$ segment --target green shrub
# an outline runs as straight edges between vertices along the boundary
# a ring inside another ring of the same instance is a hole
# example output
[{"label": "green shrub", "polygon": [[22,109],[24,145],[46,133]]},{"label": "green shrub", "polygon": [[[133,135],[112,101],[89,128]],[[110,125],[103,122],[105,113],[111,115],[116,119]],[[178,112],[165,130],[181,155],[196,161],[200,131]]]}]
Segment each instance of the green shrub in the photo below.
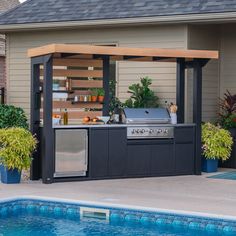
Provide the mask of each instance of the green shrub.
[{"label": "green shrub", "polygon": [[214,125],[210,123],[206,123],[202,125],[202,148],[203,156],[207,159],[222,159],[223,161],[227,160],[230,156],[232,148],[233,142],[233,140],[230,134],[230,132],[224,129]]},{"label": "green shrub", "polygon": [[9,105],[2,104],[1,106],[0,104],[0,129],[3,128],[17,127],[21,127],[27,129],[28,129],[27,118],[23,109],[21,108]]},{"label": "green shrub", "polygon": [[222,117],[224,116],[222,116],[220,121],[219,119],[219,123],[223,128],[228,129],[232,128],[236,128],[236,115],[235,113],[227,116]]},{"label": "green shrub", "polygon": [[37,142],[35,137],[27,130],[23,128],[9,128],[5,129],[0,129],[0,160],[1,164],[2,164],[9,169],[17,169],[20,171],[23,169],[27,169],[29,168],[31,164],[32,158],[31,156],[33,151],[35,150]]}]

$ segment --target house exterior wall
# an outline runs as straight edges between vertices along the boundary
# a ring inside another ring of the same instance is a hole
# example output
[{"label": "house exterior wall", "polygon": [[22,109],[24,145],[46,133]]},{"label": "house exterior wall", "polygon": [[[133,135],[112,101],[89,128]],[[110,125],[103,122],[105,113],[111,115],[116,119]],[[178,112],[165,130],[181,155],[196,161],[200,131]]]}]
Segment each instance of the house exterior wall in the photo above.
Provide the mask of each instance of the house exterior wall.
[{"label": "house exterior wall", "polygon": [[[203,69],[203,83],[202,87],[203,87],[202,95],[203,97],[202,102],[203,118],[202,116],[203,121],[213,121],[216,119],[218,110],[218,101],[220,88],[219,84],[220,76],[220,60],[211,60]],[[189,25],[188,28],[188,49],[216,50],[220,50],[220,27],[216,25]],[[192,92],[193,84],[192,86],[193,71],[188,69],[187,75],[188,79],[187,80],[187,116],[190,121],[192,118]]]},{"label": "house exterior wall", "polygon": [[220,59],[220,96],[223,97],[223,95],[228,89],[231,93],[236,94],[236,32],[235,30],[236,24],[227,24],[229,25],[225,25],[221,26],[221,35],[220,52],[221,50]]},{"label": "house exterior wall", "polygon": [[[79,30],[77,29],[54,31],[41,31],[27,32],[11,33],[7,34],[7,90],[8,88],[7,99],[8,103],[23,107],[28,115],[30,111],[30,60],[27,56],[27,49],[52,43],[56,43],[109,44],[114,44],[125,47],[145,47],[168,48],[187,48],[187,26],[183,25],[167,25],[165,26],[152,26],[125,28],[112,28]],[[153,88],[159,97],[161,102],[167,101],[175,102],[176,78],[176,67],[175,63],[171,63],[123,62],[117,62],[117,76],[118,82],[117,95],[121,100],[125,100],[128,96],[127,91],[130,84],[138,82],[140,77],[145,76],[150,76],[153,80]]]}]

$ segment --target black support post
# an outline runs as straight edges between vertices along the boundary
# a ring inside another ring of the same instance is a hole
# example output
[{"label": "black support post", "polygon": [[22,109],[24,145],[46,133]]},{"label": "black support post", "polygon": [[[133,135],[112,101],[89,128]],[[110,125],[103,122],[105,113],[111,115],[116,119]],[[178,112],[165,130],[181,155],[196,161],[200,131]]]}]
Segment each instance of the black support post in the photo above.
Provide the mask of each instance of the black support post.
[{"label": "black support post", "polygon": [[184,123],[185,117],[185,59],[181,58],[179,58],[177,59],[176,84],[176,103],[178,107],[177,116],[177,122],[180,123]]},{"label": "black support post", "polygon": [[33,153],[33,159],[31,167],[30,176],[31,180],[37,180],[41,178],[41,168],[40,141],[40,102],[41,98],[40,91],[40,65],[43,64],[43,57],[36,57],[31,59],[31,112],[30,127],[32,134],[36,135],[36,137],[39,142],[38,146],[37,147],[37,151]]},{"label": "black support post", "polygon": [[109,84],[110,68],[110,57],[108,56],[103,56],[103,86],[105,93],[104,101],[103,106],[103,114],[104,116],[108,116],[109,114],[109,107],[110,97]]},{"label": "black support post", "polygon": [[43,123],[44,121],[43,130],[43,140],[42,161],[42,179],[43,183],[49,184],[53,182],[54,162],[54,134],[52,124],[52,93],[53,71],[53,62],[52,55],[47,55],[45,56],[44,57],[44,73],[43,94],[43,100],[44,98],[43,107]]},{"label": "black support post", "polygon": [[202,111],[202,64],[200,59],[195,59],[193,63],[193,113],[193,121],[196,125],[196,133],[195,158],[195,174],[200,175],[201,173],[201,131]]}]

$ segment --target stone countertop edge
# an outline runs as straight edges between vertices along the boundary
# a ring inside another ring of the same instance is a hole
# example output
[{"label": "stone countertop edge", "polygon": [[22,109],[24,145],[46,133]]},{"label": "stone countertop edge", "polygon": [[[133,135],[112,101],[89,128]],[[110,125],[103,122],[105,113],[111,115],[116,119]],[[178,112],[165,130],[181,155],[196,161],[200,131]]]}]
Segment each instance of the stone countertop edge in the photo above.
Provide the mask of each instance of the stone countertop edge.
[{"label": "stone countertop edge", "polygon": [[[112,127],[110,128],[128,127],[135,127],[139,126],[140,127],[155,126],[159,126],[166,127],[164,126],[170,127],[168,126],[177,127],[192,127],[196,125],[192,123],[186,123],[184,124],[174,124],[176,125],[168,124],[108,124],[100,125],[102,124],[96,125],[88,125],[84,124],[78,125],[54,125],[53,128],[56,129],[66,129],[71,128],[69,129],[78,128],[107,128]],[[43,127],[42,125],[41,127]]]}]

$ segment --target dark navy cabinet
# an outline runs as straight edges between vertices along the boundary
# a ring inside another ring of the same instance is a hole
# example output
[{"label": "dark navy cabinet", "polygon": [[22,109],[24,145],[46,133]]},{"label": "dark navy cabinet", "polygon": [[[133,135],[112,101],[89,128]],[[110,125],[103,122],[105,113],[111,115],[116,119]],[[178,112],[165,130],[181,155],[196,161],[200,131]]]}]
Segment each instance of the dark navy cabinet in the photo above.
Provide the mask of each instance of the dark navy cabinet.
[{"label": "dark navy cabinet", "polygon": [[150,154],[151,152],[150,147],[149,145],[141,144],[135,144],[131,143],[133,144],[128,144],[127,149],[128,147],[128,152],[126,166],[126,172],[127,176],[143,176],[149,174],[149,170]]},{"label": "dark navy cabinet", "polygon": [[195,137],[195,127],[182,127],[178,128],[179,127],[175,128],[175,164],[176,174],[194,174],[194,157]]},{"label": "dark navy cabinet", "polygon": [[126,127],[120,128],[94,128],[90,129],[89,136],[89,176],[92,178],[118,177],[123,177],[125,174],[125,169],[127,153],[126,138]]},{"label": "dark navy cabinet", "polygon": [[91,179],[117,178],[130,177],[161,176],[189,174],[194,174],[195,128],[194,126],[183,126],[175,127],[175,139],[148,139],[127,140],[126,127],[94,127],[89,129],[89,172],[88,177]]},{"label": "dark navy cabinet", "polygon": [[106,128],[91,128],[89,134],[89,175],[91,178],[106,177],[108,176],[108,163],[109,151],[107,147],[108,141],[108,129]]},{"label": "dark navy cabinet", "polygon": [[174,142],[170,143],[164,141],[162,142],[158,141],[161,143],[152,146],[151,148],[150,165],[150,173],[153,175],[158,174],[162,175],[173,174],[175,168],[174,151],[174,147],[173,143]]},{"label": "dark navy cabinet", "polygon": [[109,176],[115,177],[115,176],[119,177],[120,176],[121,177],[125,175],[125,171],[127,154],[127,148],[126,133],[126,129],[127,128],[124,127],[120,128],[109,128],[108,134],[109,138],[108,145],[109,152],[108,165],[108,170]]}]

